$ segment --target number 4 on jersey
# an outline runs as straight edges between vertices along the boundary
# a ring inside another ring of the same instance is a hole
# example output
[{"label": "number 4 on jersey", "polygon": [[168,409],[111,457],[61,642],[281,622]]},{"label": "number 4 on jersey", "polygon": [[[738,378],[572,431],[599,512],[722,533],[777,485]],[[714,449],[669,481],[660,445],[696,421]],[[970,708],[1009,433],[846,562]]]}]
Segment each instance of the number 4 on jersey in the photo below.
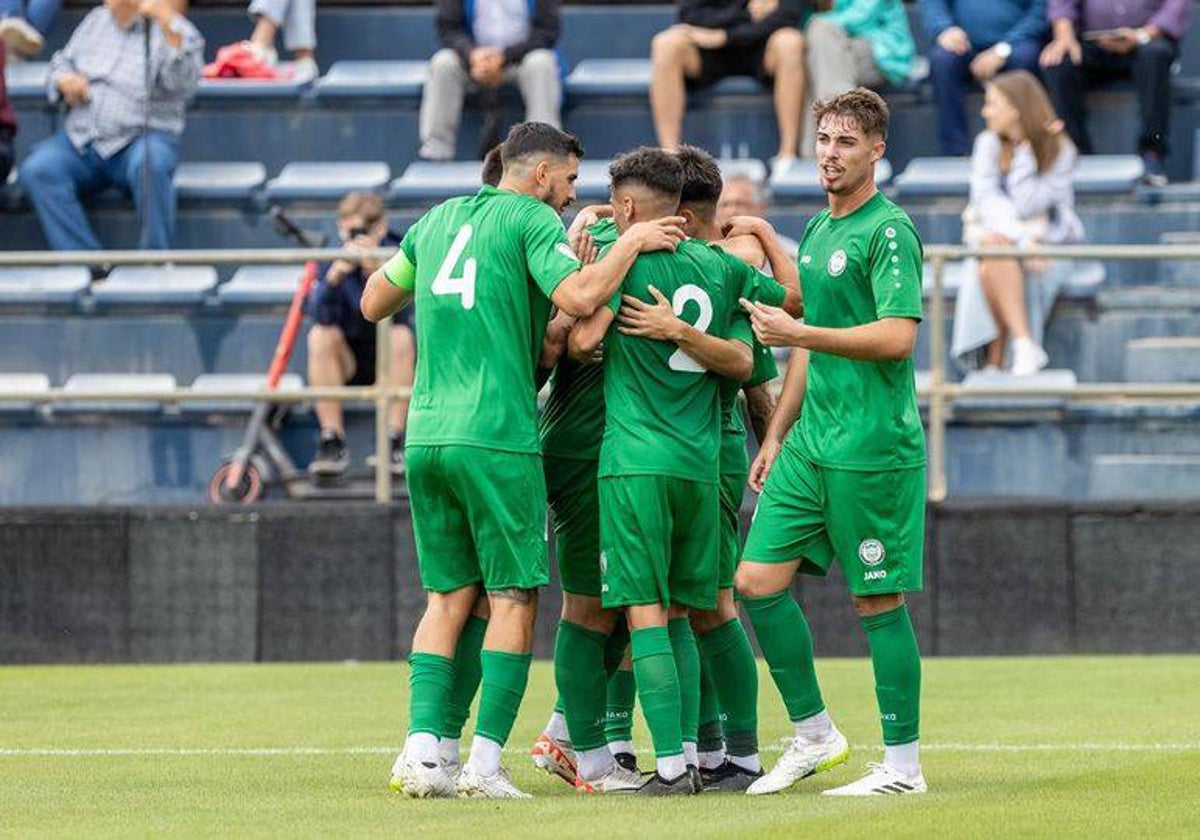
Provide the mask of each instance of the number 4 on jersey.
[{"label": "number 4 on jersey", "polygon": [[460,295],[463,309],[469,310],[473,308],[475,301],[475,291],[477,268],[477,260],[473,257],[468,257],[463,263],[461,276],[453,276],[454,271],[473,233],[471,224],[465,224],[458,231],[434,278],[431,288],[432,293],[436,295]]},{"label": "number 4 on jersey", "polygon": [[[699,314],[694,324],[694,328],[701,332],[706,332],[713,319],[713,309],[710,297],[702,288],[693,284],[685,284],[677,289],[672,297],[672,307],[675,314],[681,317],[688,302],[695,302],[699,308]],[[705,373],[707,370],[681,349],[677,349],[669,358],[668,365],[671,371]]]}]

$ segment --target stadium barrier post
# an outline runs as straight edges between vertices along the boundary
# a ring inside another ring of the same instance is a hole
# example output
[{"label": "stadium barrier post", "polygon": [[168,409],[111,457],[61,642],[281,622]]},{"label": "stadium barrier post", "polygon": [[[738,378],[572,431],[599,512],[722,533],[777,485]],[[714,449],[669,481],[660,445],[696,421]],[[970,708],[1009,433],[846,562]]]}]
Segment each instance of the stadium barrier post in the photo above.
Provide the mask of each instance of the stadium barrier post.
[{"label": "stadium barrier post", "polygon": [[390,384],[392,318],[390,316],[379,321],[376,325],[377,338],[376,347],[375,408],[375,450],[376,454],[375,475],[375,501],[380,504],[390,503],[392,496],[392,484],[389,427],[388,420],[392,398]]},{"label": "stadium barrier post", "polygon": [[947,491],[945,469],[945,444],[946,422],[945,411],[944,338],[945,322],[943,277],[944,257],[934,256],[931,260],[933,286],[932,290],[931,313],[932,330],[931,341],[929,424],[930,448],[928,486],[928,498],[935,502],[944,501]]}]

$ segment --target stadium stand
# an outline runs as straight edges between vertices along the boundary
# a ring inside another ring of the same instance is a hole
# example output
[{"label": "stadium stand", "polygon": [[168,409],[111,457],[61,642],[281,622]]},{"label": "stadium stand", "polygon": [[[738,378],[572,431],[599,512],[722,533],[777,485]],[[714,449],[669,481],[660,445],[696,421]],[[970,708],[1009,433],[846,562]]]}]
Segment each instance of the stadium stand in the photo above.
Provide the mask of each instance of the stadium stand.
[{"label": "stadium stand", "polygon": [[[326,225],[340,196],[352,188],[386,192],[393,226],[402,231],[432,201],[473,188],[479,176],[474,158],[482,115],[469,102],[460,134],[459,164],[435,170],[415,162],[419,94],[434,39],[432,8],[322,5],[317,20],[324,74],[311,84],[207,82],[190,109],[176,185],[179,192],[178,248],[285,246],[265,212],[269,201],[288,201],[301,226]],[[208,375],[260,376],[267,368],[299,267],[220,266],[207,269],[122,269],[92,287],[83,268],[0,271],[0,327],[6,339],[0,387],[61,385],[85,374],[166,374],[201,387]],[[1162,487],[1200,497],[1200,482],[1177,484],[1157,457],[1200,452],[1197,412],[1170,406],[969,399],[954,404],[949,436],[949,482],[952,495],[1020,495],[1069,498],[1105,497],[1114,456],[1148,458],[1135,467],[1164,477]],[[70,482],[41,477],[5,492],[2,502],[93,502],[120,499],[151,502],[197,501],[220,456],[237,445],[238,412],[127,411],[103,432],[81,413],[57,408],[50,412],[3,412],[0,441],[19,441],[59,472],[77,472]],[[1045,345],[1056,367],[1080,381],[1195,381],[1200,317],[1200,262],[1112,262],[1099,275],[1082,273],[1069,283],[1051,318]],[[1091,244],[1196,242],[1200,222],[1200,188],[1189,182],[1200,169],[1200,18],[1196,14],[1174,78],[1171,175],[1177,183],[1162,191],[1136,187],[1138,159],[1127,157],[1136,106],[1131,89],[1117,84],[1093,99],[1094,138],[1104,157],[1083,161],[1076,187]],[[606,159],[653,136],[645,96],[650,38],[674,18],[669,4],[572,5],[564,7],[561,47],[568,69],[564,126],[580,135],[589,157],[578,185],[582,202],[604,198]],[[960,161],[939,161],[928,86],[917,83],[888,93],[895,119],[880,184],[900,195],[927,243],[958,243],[967,177]],[[685,129],[689,140],[760,170],[776,139],[768,96],[746,79],[730,79],[691,99]],[[18,159],[58,124],[44,97],[44,62],[10,63],[6,77],[21,128],[16,140]],[[795,239],[821,202],[809,164],[801,162],[772,176],[772,222]],[[0,187],[0,250],[45,247],[36,219],[16,183]],[[135,240],[139,222],[129,202],[102,195],[89,211],[103,242],[126,246]],[[190,15],[209,41],[208,53],[245,35],[244,7],[195,4]],[[293,411],[282,436],[298,462],[309,457],[314,426],[308,413]],[[348,419],[352,450],[370,452],[370,414],[351,409]],[[46,57],[76,25],[84,9],[67,7],[47,45]],[[930,367],[928,330],[919,339],[918,368]],[[79,443],[62,447],[64,423],[79,432]],[[305,370],[305,347],[300,341],[290,369]],[[506,119],[518,118],[519,102],[505,98]],[[955,289],[952,267],[946,282],[950,315]]]}]

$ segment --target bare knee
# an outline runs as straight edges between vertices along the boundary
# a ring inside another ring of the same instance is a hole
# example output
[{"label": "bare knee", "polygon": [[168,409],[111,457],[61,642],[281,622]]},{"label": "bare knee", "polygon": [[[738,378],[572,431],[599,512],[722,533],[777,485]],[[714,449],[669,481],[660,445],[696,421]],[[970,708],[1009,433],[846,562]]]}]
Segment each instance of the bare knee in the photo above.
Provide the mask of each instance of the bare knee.
[{"label": "bare knee", "polygon": [[538,598],[538,593],[536,589],[521,589],[515,588],[488,591],[487,595],[491,617],[500,620],[521,616],[532,616],[536,614]]},{"label": "bare knee", "polygon": [[865,596],[852,596],[852,601],[856,614],[862,618],[869,617],[894,610],[905,603],[905,596],[901,593],[888,594]]},{"label": "bare knee", "polygon": [[688,617],[689,612],[689,608],[681,604],[671,603],[667,612],[668,619],[671,620]]},{"label": "bare knee", "polygon": [[589,630],[607,635],[611,634],[615,625],[616,615],[615,611],[603,608],[600,598],[581,596],[564,592],[563,609],[562,613],[564,620]]},{"label": "bare knee", "polygon": [[[738,567],[735,577],[735,587],[739,595],[748,598],[764,598],[789,588],[795,570],[788,571],[772,565],[743,562]],[[789,568],[793,564],[787,564]]]},{"label": "bare knee", "polygon": [[345,341],[342,331],[337,325],[315,324],[309,328],[307,339],[308,352],[310,357],[332,358],[336,357]]},{"label": "bare knee", "polygon": [[486,621],[490,619],[491,612],[489,599],[486,594],[479,594],[476,599],[470,614]]},{"label": "bare knee", "polygon": [[803,62],[805,46],[805,37],[798,29],[790,28],[784,28],[776,31],[769,37],[766,47],[766,60],[773,64],[776,71],[783,68],[799,67]]},{"label": "bare knee", "polygon": [[693,629],[698,634],[704,634],[712,631],[738,617],[737,605],[733,595],[733,589],[726,588],[718,591],[717,606],[714,610],[692,611],[689,615]]},{"label": "bare knee", "polygon": [[651,44],[651,61],[657,67],[669,66],[674,67],[682,67],[686,57],[695,47],[685,34],[680,30],[673,27],[656,34],[653,38]]}]

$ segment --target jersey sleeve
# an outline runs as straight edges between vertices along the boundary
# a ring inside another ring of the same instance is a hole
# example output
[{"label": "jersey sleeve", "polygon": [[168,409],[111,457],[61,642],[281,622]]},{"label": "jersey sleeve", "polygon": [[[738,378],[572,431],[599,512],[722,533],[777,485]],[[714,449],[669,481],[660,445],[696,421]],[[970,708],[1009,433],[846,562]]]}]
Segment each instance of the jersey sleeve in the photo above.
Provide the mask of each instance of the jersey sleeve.
[{"label": "jersey sleeve", "polygon": [[742,263],[743,271],[741,290],[741,296],[751,301],[777,307],[782,305],[786,297],[786,289],[773,278],[768,276],[746,263]]},{"label": "jersey sleeve", "polygon": [[548,206],[542,205],[527,216],[522,233],[526,261],[530,275],[546,297],[550,297],[557,286],[568,276],[581,268],[581,264],[571,248],[564,228],[560,219]]},{"label": "jersey sleeve", "polygon": [[725,336],[726,339],[739,341],[752,348],[756,345],[750,320],[743,310],[740,314],[735,312],[731,317],[729,326]]},{"label": "jersey sleeve", "polygon": [[910,221],[906,219],[890,219],[876,230],[872,238],[869,255],[871,284],[876,305],[877,317],[902,317],[920,320],[922,316],[922,244]]},{"label": "jersey sleeve", "polygon": [[774,380],[778,375],[778,368],[772,349],[755,341],[752,346],[753,358],[753,364],[751,376],[745,383],[745,387],[755,387]]},{"label": "jersey sleeve", "polygon": [[599,221],[587,229],[597,246],[602,248],[610,245],[615,242],[619,235],[615,222],[610,218],[606,218]]},{"label": "jersey sleeve", "polygon": [[423,217],[410,227],[401,241],[397,252],[384,263],[382,270],[384,277],[393,285],[406,291],[412,292],[415,288],[416,268],[417,261],[416,252],[416,243],[422,227]]}]

